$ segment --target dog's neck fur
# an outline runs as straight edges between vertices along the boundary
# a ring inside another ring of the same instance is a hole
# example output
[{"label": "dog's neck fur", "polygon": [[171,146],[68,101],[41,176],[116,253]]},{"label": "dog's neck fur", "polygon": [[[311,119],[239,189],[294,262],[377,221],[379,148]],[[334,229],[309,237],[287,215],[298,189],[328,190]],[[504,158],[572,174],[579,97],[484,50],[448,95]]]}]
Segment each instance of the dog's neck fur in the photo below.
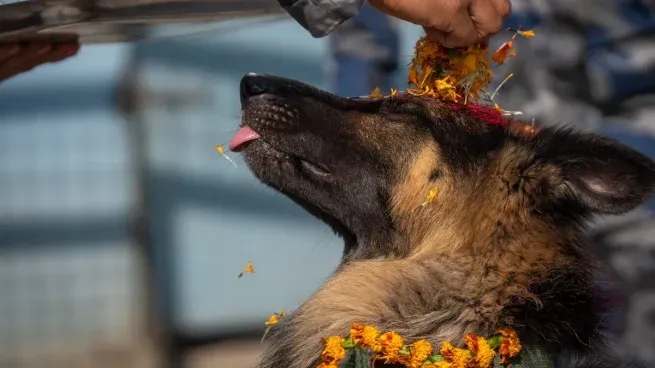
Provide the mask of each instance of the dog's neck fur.
[{"label": "dog's neck fur", "polygon": [[[274,339],[260,367],[304,368],[317,365],[321,350],[320,338],[335,335],[347,336],[351,323],[356,322],[372,325],[383,331],[394,330],[411,342],[426,337],[436,346],[445,341],[460,344],[467,332],[489,335],[502,326],[516,328],[524,341],[545,344],[550,342],[583,350],[595,340],[600,318],[588,312],[594,309],[595,299],[592,276],[584,271],[592,269],[591,263],[581,254],[571,254],[543,265],[540,270],[525,268],[526,262],[533,265],[538,257],[530,260],[513,258],[512,252],[495,252],[465,255],[452,252],[392,259],[384,258],[345,261],[326,284],[276,328],[282,339]],[[589,331],[587,336],[575,335],[581,331]],[[542,341],[542,336],[547,336],[554,341]]]}]

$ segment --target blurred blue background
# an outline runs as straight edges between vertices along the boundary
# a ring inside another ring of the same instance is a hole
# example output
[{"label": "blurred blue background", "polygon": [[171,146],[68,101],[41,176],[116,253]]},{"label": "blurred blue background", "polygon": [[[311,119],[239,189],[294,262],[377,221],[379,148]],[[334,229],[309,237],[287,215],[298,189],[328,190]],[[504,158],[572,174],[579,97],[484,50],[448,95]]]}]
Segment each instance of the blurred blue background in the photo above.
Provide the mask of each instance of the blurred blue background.
[{"label": "blurred blue background", "polygon": [[[0,317],[0,367],[141,366],[142,347],[150,346],[148,356],[161,356],[155,352],[160,345],[170,359],[182,349],[170,340],[238,336],[248,330],[260,336],[269,313],[291,310],[315,290],[336,266],[342,250],[341,242],[326,227],[254,179],[237,155],[230,154],[239,167],[234,167],[214,150],[215,144],[226,144],[237,127],[240,107],[237,85],[246,72],[264,72],[294,78],[328,89],[328,40],[314,40],[291,19],[245,27],[236,22],[227,32],[209,32],[133,44],[84,46],[78,56],[61,63],[43,66],[0,84]],[[404,24],[401,29],[403,63],[408,62],[420,28]],[[251,260],[257,273],[237,279],[238,272]],[[211,367],[249,365],[238,360],[212,363]]]}]

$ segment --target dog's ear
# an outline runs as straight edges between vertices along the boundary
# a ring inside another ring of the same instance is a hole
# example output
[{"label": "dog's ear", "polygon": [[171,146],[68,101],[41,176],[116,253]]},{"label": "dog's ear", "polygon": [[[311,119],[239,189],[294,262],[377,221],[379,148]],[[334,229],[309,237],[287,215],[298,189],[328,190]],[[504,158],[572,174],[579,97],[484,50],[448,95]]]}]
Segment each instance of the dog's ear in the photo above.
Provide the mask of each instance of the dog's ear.
[{"label": "dog's ear", "polygon": [[577,204],[587,211],[604,214],[621,214],[633,209],[648,200],[655,192],[655,162],[635,150],[613,140],[593,134],[559,130],[544,131],[544,134],[537,138],[539,146],[537,155],[540,161],[555,166],[559,175],[555,178],[549,178],[551,193],[555,199]]}]

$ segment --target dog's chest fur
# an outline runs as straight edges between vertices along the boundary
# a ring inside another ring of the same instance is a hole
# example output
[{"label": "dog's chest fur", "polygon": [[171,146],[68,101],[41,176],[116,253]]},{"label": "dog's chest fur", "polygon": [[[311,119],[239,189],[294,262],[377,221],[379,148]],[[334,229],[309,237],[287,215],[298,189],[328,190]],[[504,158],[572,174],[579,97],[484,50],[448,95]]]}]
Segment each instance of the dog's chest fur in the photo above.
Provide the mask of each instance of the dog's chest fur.
[{"label": "dog's chest fur", "polygon": [[[480,257],[471,258],[444,255],[437,261],[426,262],[412,259],[355,261],[345,265],[318,291],[277,328],[280,339],[272,340],[274,356],[265,356],[261,367],[278,367],[303,368],[317,365],[321,351],[320,338],[335,335],[347,336],[351,323],[356,322],[373,325],[384,331],[394,330],[411,342],[426,337],[437,347],[444,341],[461,344],[467,331],[489,336],[499,327],[511,327],[517,329],[525,342],[541,340],[546,336],[554,343],[571,346],[592,344],[600,320],[593,311],[596,303],[591,276],[584,271],[592,268],[583,257],[570,259],[569,264],[544,273],[535,272],[529,273],[519,272],[499,259]],[[580,331],[588,331],[588,335],[580,336]]]}]

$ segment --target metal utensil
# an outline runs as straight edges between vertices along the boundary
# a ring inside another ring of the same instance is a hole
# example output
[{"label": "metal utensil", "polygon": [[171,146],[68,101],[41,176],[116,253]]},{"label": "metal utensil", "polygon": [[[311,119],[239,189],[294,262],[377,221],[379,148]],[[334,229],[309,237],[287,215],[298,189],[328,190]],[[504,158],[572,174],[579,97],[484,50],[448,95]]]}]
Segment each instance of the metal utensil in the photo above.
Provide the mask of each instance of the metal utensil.
[{"label": "metal utensil", "polygon": [[259,17],[281,17],[283,11],[275,0],[19,0],[0,0],[0,43],[20,41],[45,40],[51,41],[77,39],[82,43],[128,42],[155,37],[164,34],[186,33],[228,20]]}]

